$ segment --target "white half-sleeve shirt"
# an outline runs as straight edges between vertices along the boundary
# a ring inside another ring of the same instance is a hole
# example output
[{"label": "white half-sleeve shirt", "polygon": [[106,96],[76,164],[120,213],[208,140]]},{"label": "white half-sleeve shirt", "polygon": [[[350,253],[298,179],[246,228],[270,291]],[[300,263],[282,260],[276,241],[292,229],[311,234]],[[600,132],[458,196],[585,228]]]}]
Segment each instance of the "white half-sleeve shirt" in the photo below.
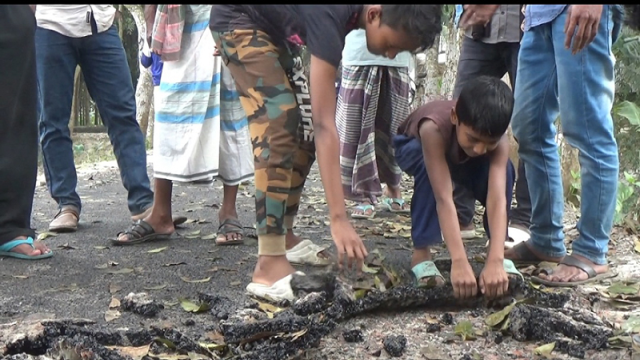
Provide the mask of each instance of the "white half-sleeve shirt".
[{"label": "white half-sleeve shirt", "polygon": [[35,15],[38,27],[54,31],[69,37],[78,38],[92,35],[91,20],[92,13],[97,26],[98,34],[107,30],[113,25],[115,17],[116,9],[111,5],[37,5]]}]

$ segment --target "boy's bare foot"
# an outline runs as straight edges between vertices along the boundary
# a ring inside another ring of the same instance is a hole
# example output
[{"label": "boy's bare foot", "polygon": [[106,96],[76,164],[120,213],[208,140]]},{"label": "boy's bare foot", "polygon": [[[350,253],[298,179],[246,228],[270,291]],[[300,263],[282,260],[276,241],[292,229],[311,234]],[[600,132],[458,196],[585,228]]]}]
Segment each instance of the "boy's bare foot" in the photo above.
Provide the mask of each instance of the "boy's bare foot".
[{"label": "boy's bare foot", "polygon": [[271,286],[276,282],[291,274],[295,273],[296,271],[287,259],[285,255],[280,256],[259,256],[253,275],[252,280],[255,283]]},{"label": "boy's bare foot", "polygon": [[[417,265],[422,263],[426,261],[432,261],[431,249],[429,247],[425,248],[419,249],[414,249],[412,255],[411,264],[411,268],[413,268]],[[436,286],[440,286],[444,284],[444,279],[440,276],[430,276],[424,277],[418,279],[419,284],[427,285],[431,282],[435,280]]]}]

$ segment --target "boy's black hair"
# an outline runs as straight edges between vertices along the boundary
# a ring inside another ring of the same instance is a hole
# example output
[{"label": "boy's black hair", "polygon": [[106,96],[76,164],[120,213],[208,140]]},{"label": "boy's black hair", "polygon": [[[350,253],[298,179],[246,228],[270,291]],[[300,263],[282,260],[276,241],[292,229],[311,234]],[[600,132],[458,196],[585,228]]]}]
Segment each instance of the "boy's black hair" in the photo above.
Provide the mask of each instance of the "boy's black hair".
[{"label": "boy's black hair", "polygon": [[386,25],[396,30],[401,30],[405,33],[411,36],[416,36],[419,40],[421,47],[415,51],[423,51],[433,46],[436,37],[442,30],[442,5],[382,5],[381,23]]},{"label": "boy's black hair", "polygon": [[468,126],[480,135],[492,138],[499,138],[505,133],[509,125],[513,111],[514,101],[513,93],[507,84],[498,78],[487,76],[479,76],[469,81],[462,89],[458,98],[455,109],[459,122]]}]

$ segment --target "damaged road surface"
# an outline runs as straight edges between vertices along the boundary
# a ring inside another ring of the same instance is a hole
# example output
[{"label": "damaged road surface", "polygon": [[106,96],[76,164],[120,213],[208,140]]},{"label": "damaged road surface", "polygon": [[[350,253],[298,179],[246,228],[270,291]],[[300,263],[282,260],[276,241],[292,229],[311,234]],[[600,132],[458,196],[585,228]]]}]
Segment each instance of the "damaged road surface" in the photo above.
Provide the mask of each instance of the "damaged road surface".
[{"label": "damaged road surface", "polygon": [[[107,359],[117,360],[148,356],[171,359],[210,359],[225,358],[249,360],[256,359],[288,359],[320,345],[322,338],[333,332],[342,321],[362,314],[381,311],[423,308],[432,309],[450,309],[463,306],[475,308],[483,305],[482,297],[462,304],[455,300],[450,285],[439,288],[416,288],[412,286],[398,286],[385,291],[371,290],[358,300],[352,287],[335,278],[328,284],[322,284],[323,288],[332,287],[332,291],[314,292],[304,295],[294,288],[302,297],[289,307],[284,309],[255,302],[249,308],[236,308],[227,319],[221,320],[216,317],[221,308],[227,311],[235,306],[231,299],[201,293],[199,301],[207,306],[209,316],[219,321],[218,343],[205,343],[191,338],[170,327],[151,326],[144,329],[108,330],[90,320],[75,319],[31,320],[1,325],[0,330],[0,353],[7,359]],[[569,295],[539,291],[530,287],[520,279],[511,279],[509,287],[514,303],[510,304],[511,310],[493,327],[502,326],[496,331],[520,341],[535,341],[555,344],[555,350],[582,359],[588,350],[601,350],[607,348],[609,338],[613,336],[613,330],[591,312],[572,310],[565,306]],[[153,304],[144,296],[128,295],[124,307],[140,316],[147,316]],[[390,356],[400,357],[407,340],[402,336],[385,337],[384,348]],[[311,274],[292,281],[303,285]],[[319,274],[325,282],[331,278],[324,274]],[[273,314],[264,308],[279,310]]]},{"label": "damaged road surface", "polygon": [[[600,310],[601,297],[584,296],[575,290],[552,290],[532,287],[528,281],[511,280],[510,297],[491,304],[480,297],[462,303],[454,300],[450,285],[442,288],[415,288],[408,268],[410,256],[409,217],[381,212],[372,221],[353,222],[370,253],[378,256],[364,269],[365,279],[336,279],[334,270],[300,267],[307,275],[294,277],[291,284],[300,299],[292,304],[269,304],[249,299],[244,292],[255,265],[257,243],[248,230],[244,245],[220,247],[214,246],[223,186],[174,186],[173,213],[189,218],[177,231],[180,239],[125,247],[111,247],[108,239],[131,226],[126,197],[115,163],[102,171],[79,172],[79,192],[83,200],[83,211],[77,233],[55,235],[44,231],[58,208],[43,185],[37,188],[33,216],[40,237],[54,252],[54,258],[41,261],[0,260],[2,291],[0,298],[0,358],[53,360],[126,359],[190,360],[199,359],[344,359],[355,360],[375,358],[481,360],[511,359],[568,358],[625,359],[629,354],[631,333],[621,333],[617,322],[627,321],[635,334],[640,333],[640,319],[633,323],[635,305],[626,285],[618,287],[614,301],[630,309],[614,322]],[[324,195],[315,166],[306,185],[295,232],[319,245],[331,245]],[[253,185],[241,185],[236,206],[240,221],[245,227],[255,223]],[[484,239],[464,243],[472,258],[484,251]],[[447,279],[450,262],[439,260],[436,264]],[[447,256],[446,250],[435,248],[434,257]],[[624,249],[618,240],[619,251],[633,254],[633,246]],[[483,265],[473,262],[474,270],[479,273]],[[633,262],[626,263],[627,269],[634,269]]]}]

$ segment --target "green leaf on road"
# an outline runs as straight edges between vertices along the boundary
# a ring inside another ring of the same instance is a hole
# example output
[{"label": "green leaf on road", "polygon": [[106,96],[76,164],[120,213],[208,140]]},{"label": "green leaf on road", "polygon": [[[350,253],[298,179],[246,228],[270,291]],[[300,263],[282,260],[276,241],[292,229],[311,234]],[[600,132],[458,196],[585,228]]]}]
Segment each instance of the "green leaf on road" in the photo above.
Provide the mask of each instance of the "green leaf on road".
[{"label": "green leaf on road", "polygon": [[377,274],[380,270],[380,268],[372,268],[368,267],[364,262],[362,265],[362,270],[364,273],[373,274]]},{"label": "green leaf on road", "polygon": [[57,234],[50,232],[45,232],[38,234],[38,235],[36,240],[40,241],[44,240],[49,237],[53,237],[57,236]]},{"label": "green leaf on road", "polygon": [[165,338],[155,338],[154,341],[162,343],[163,345],[170,349],[176,349],[176,345],[171,341]]},{"label": "green leaf on road", "polygon": [[196,304],[186,299],[182,298],[179,299],[181,307],[185,310],[185,311],[193,313],[199,313],[207,311],[210,309],[208,303],[206,303]]},{"label": "green leaf on road", "polygon": [[622,282],[618,282],[613,284],[607,288],[607,292],[611,295],[637,295],[640,290],[640,286],[636,284],[630,284]]},{"label": "green leaf on road", "polygon": [[496,327],[502,323],[509,315],[512,310],[515,306],[516,302],[513,303],[508,305],[503,309],[486,317],[485,322],[486,325],[490,327]]},{"label": "green leaf on road", "polygon": [[163,248],[158,248],[151,250],[148,251],[148,253],[159,253],[167,249],[169,247],[161,247]]},{"label": "green leaf on road", "polygon": [[456,325],[454,330],[456,335],[462,336],[461,337],[463,341],[470,340],[475,340],[476,338],[476,333],[471,322],[466,320],[458,323]]},{"label": "green leaf on road", "polygon": [[552,358],[551,354],[555,347],[555,342],[554,342],[540,346],[535,349],[534,350],[534,355],[541,356],[546,357],[544,358],[550,359]]}]

